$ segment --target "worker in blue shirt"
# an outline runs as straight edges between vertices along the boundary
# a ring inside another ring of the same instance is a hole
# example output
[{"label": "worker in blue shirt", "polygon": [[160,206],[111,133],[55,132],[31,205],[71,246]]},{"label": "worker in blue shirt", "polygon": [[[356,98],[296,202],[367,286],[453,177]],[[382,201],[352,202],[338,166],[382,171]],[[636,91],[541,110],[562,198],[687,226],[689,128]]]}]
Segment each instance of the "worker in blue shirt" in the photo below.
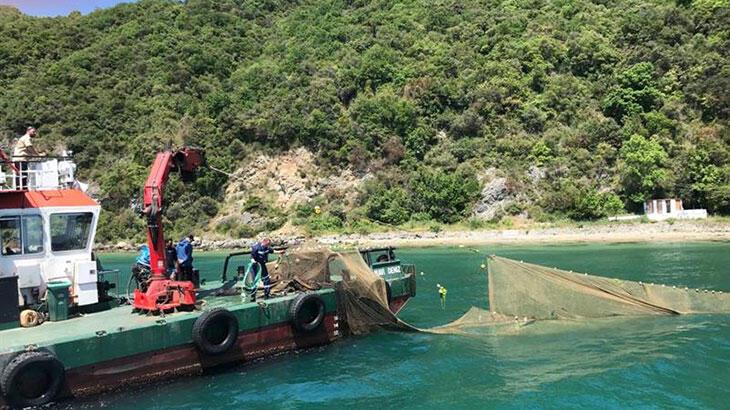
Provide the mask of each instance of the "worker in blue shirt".
[{"label": "worker in blue shirt", "polygon": [[[265,238],[252,246],[251,257],[257,264],[261,270],[261,278],[264,285],[264,290],[265,298],[269,298],[270,294],[271,283],[266,264],[268,261],[268,256],[275,252],[271,247],[271,241],[269,238]],[[279,252],[283,254],[283,251]]]},{"label": "worker in blue shirt", "polygon": [[194,240],[194,235],[190,234],[179,242],[176,247],[177,260],[178,264],[178,274],[176,279],[180,281],[189,281],[193,279],[193,247],[192,243]]},{"label": "worker in blue shirt", "polygon": [[150,253],[149,248],[147,244],[145,244],[140,247],[138,256],[136,259],[136,264],[140,265],[147,268],[148,270],[150,267]]}]

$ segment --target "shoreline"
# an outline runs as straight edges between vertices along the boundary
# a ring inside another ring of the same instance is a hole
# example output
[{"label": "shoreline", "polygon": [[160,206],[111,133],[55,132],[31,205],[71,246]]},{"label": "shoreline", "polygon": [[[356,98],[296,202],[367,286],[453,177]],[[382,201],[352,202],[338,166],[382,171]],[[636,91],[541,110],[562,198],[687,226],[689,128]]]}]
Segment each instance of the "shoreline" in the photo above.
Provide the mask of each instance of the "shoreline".
[{"label": "shoreline", "polygon": [[[333,234],[314,237],[299,236],[271,236],[277,244],[294,245],[305,243],[338,247],[368,247],[389,246],[414,248],[419,247],[508,244],[514,245],[527,244],[557,244],[582,243],[681,242],[730,241],[730,222],[708,221],[679,221],[671,222],[599,224],[586,226],[537,228],[533,227],[506,229],[476,230],[461,230],[434,232],[395,231],[364,234]],[[198,250],[207,251],[242,249],[248,248],[257,240],[250,238],[213,240],[203,236],[196,246]],[[123,251],[135,251],[139,246],[125,242],[97,245],[96,250],[104,252]]]},{"label": "shoreline", "polygon": [[360,235],[338,235],[319,237],[317,242],[328,245],[345,245],[378,246],[389,245],[403,247],[419,247],[442,246],[510,244],[514,245],[527,244],[578,243],[687,242],[716,241],[730,241],[730,223],[708,223],[683,221],[670,223],[664,222],[637,224],[600,225],[583,227],[567,227],[535,229],[521,229],[454,231],[436,233],[428,232],[415,233],[407,232],[395,232],[380,234]]}]

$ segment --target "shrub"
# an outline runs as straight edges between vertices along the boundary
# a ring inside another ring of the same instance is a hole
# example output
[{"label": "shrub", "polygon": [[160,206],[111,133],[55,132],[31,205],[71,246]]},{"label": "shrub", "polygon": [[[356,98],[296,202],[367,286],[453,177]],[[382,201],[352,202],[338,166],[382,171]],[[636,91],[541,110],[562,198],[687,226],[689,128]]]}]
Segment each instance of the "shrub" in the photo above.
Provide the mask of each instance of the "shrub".
[{"label": "shrub", "polygon": [[468,228],[474,230],[482,229],[487,226],[487,222],[482,219],[473,217],[468,219],[467,224]]},{"label": "shrub", "polygon": [[597,219],[615,215],[623,211],[623,204],[618,196],[612,192],[600,193],[593,189],[582,190],[579,200],[576,205],[575,209],[571,213],[571,218],[576,220]]},{"label": "shrub", "polygon": [[287,219],[284,217],[274,217],[269,219],[268,219],[264,222],[263,227],[265,231],[274,231],[278,229],[283,226],[286,222]]},{"label": "shrub", "polygon": [[378,230],[378,225],[372,222],[365,219],[357,219],[350,222],[348,229],[348,231],[354,232],[362,235],[374,232]]},{"label": "shrub", "polygon": [[258,232],[261,232],[247,224],[242,224],[231,231],[231,235],[235,238],[250,238],[255,237]]},{"label": "shrub", "polygon": [[257,196],[249,196],[246,200],[243,206],[243,210],[249,212],[260,212],[258,211],[264,212],[269,208],[263,199]]},{"label": "shrub", "polygon": [[337,231],[343,227],[342,221],[337,217],[327,212],[308,218],[306,226],[307,230],[312,233],[321,233]]},{"label": "shrub", "polygon": [[367,216],[371,219],[390,224],[397,225],[406,222],[410,216],[408,193],[403,189],[398,187],[389,189],[384,188],[370,194],[365,206],[367,210]]}]

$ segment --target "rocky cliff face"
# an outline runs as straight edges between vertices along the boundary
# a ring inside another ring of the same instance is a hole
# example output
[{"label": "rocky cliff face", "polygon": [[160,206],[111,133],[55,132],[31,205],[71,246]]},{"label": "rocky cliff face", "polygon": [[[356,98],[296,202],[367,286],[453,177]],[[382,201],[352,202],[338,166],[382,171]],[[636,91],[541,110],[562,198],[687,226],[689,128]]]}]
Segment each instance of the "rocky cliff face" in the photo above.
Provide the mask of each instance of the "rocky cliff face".
[{"label": "rocky cliff face", "polygon": [[[339,170],[337,174],[328,172],[317,164],[315,154],[305,148],[298,148],[276,155],[258,154],[233,173],[226,189],[226,196],[218,214],[211,222],[209,231],[221,234],[223,238],[236,238],[249,237],[257,232],[264,231],[280,235],[302,235],[302,231],[291,223],[298,206],[316,201],[324,205],[336,201],[346,213],[359,205],[358,198],[369,175],[358,175],[350,169]],[[472,211],[473,217],[494,222],[513,211],[516,204],[521,205],[532,203],[531,197],[521,190],[531,190],[545,175],[541,169],[533,167],[522,176],[526,184],[518,190],[503,172],[495,168],[485,169],[478,177],[482,187],[481,194]]]},{"label": "rocky cliff face", "polygon": [[318,197],[338,198],[348,207],[354,207],[362,183],[367,178],[358,176],[349,169],[342,170],[337,174],[328,174],[317,166],[315,155],[305,148],[298,148],[275,156],[260,154],[233,173],[226,191],[226,197],[218,216],[211,222],[213,229],[219,224],[236,224],[259,228],[271,221],[272,217],[283,216],[293,210],[299,205],[309,202]]}]

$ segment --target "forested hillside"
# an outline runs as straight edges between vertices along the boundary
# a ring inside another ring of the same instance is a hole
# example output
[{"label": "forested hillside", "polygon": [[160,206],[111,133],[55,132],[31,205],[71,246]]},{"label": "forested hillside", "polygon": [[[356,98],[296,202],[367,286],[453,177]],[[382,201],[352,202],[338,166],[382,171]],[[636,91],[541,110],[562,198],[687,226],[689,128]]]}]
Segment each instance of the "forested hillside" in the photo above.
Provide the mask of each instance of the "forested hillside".
[{"label": "forested hillside", "polygon": [[[182,1],[145,0],[83,15],[54,18],[34,18],[0,6],[0,131],[7,145],[30,124],[39,126],[41,143],[49,149],[63,145],[75,152],[82,177],[96,183],[105,211],[100,236],[103,241],[134,236],[141,222],[132,209],[155,152],[166,145],[194,144],[206,148],[209,164],[230,172],[246,164],[256,152],[276,153],[303,146],[316,153],[319,168],[335,174],[345,167],[368,177],[355,208],[344,210],[337,197],[316,198],[322,212],[310,212],[312,204],[269,211],[278,217],[264,228],[275,229],[287,216],[314,229],[346,229],[375,221],[396,225],[414,221],[456,222],[470,218],[483,186],[495,178],[503,178],[509,205],[491,219],[517,214],[540,221],[556,218],[593,219],[638,208],[647,196],[679,196],[690,206],[706,207],[713,213],[730,213],[730,6],[727,0],[500,1],[386,0],[192,0]],[[219,210],[227,182],[225,175],[206,169],[192,188],[174,182],[168,195],[174,203],[166,211],[177,235],[192,228],[204,229]],[[249,231],[240,227],[225,233],[235,235]]]}]

